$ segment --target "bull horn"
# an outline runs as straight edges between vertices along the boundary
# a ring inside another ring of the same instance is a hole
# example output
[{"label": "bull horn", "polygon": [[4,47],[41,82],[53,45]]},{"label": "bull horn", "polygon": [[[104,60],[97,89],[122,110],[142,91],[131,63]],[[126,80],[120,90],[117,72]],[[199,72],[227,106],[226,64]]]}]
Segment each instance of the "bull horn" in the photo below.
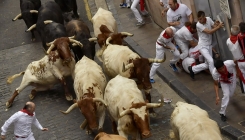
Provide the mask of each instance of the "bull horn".
[{"label": "bull horn", "polygon": [[131,36],[135,35],[127,32],[126,32],[121,32],[122,35]]},{"label": "bull horn", "polygon": [[93,41],[97,41],[97,38],[95,37],[87,39],[91,42]]},{"label": "bull horn", "polygon": [[36,24],[33,24],[30,28],[25,31],[26,32],[30,31],[35,28],[36,28]]},{"label": "bull horn", "polygon": [[107,104],[103,99],[99,98],[93,98],[93,102],[100,102],[104,104],[106,107],[107,105]]},{"label": "bull horn", "polygon": [[52,44],[51,45],[47,51],[46,54],[49,54],[51,51],[55,46],[56,45]]},{"label": "bull horn", "polygon": [[78,105],[79,104],[75,103],[69,107],[67,111],[62,111],[60,110],[61,113],[66,114],[70,113],[70,111],[71,111],[76,107],[78,107]]},{"label": "bull horn", "polygon": [[161,99],[161,103],[147,103],[146,106],[148,108],[154,108],[163,106],[164,102],[164,99],[162,95]]},{"label": "bull horn", "polygon": [[13,19],[11,20],[14,21],[15,21],[23,15],[21,13],[19,14]]},{"label": "bull horn", "polygon": [[119,117],[123,117],[123,116],[128,114],[132,112],[131,111],[130,109],[125,109],[127,110],[122,111],[119,116]]},{"label": "bull horn", "polygon": [[51,20],[48,20],[44,21],[44,24],[48,24],[54,22]]},{"label": "bull horn", "polygon": [[30,13],[38,13],[38,11],[36,10],[30,10]]},{"label": "bull horn", "polygon": [[134,64],[132,63],[130,63],[125,66],[124,62],[123,65],[122,72],[124,72],[128,70],[129,69],[134,67]]},{"label": "bull horn", "polygon": [[110,42],[112,38],[110,37],[108,37],[106,41],[106,45],[107,45],[111,44],[108,42]]},{"label": "bull horn", "polygon": [[148,58],[150,64],[151,63],[161,63],[165,61],[166,59],[166,55],[164,51],[164,58],[162,59],[158,59]]},{"label": "bull horn", "polygon": [[84,45],[80,42],[71,38],[69,38],[69,40],[71,43],[75,43],[82,48],[83,46]]},{"label": "bull horn", "polygon": [[71,39],[74,39],[76,37],[74,36],[72,36],[67,38]]}]

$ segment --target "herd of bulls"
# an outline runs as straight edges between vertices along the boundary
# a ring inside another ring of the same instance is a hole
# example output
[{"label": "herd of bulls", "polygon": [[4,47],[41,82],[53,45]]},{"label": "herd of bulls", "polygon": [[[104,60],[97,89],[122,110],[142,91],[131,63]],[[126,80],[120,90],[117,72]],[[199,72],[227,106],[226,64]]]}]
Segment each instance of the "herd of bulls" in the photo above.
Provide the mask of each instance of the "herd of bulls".
[{"label": "herd of bulls", "polygon": [[[117,33],[117,24],[111,12],[100,8],[92,19],[93,26],[95,37],[91,38],[89,27],[80,20],[64,20],[63,13],[73,11],[73,18],[78,18],[77,7],[76,0],[61,0],[49,1],[41,5],[41,0],[20,0],[21,13],[12,20],[23,19],[28,27],[27,31],[32,31],[32,40],[36,39],[33,32],[36,30],[39,34],[41,38],[43,47],[46,51],[45,55],[42,59],[33,62],[28,65],[26,70],[8,78],[7,82],[12,83],[15,78],[23,75],[22,81],[20,85],[6,104],[7,108],[11,106],[16,96],[26,87],[30,85],[35,87],[29,96],[31,100],[35,98],[36,92],[48,90],[56,84],[61,83],[64,87],[66,99],[74,103],[65,111],[60,111],[66,115],[75,108],[79,108],[85,119],[80,127],[84,129],[87,125],[87,134],[96,129],[102,131],[107,110],[112,121],[113,131],[121,136],[109,136],[104,133],[100,133],[95,139],[123,139],[128,138],[129,135],[138,140],[151,136],[149,125],[149,116],[155,116],[154,108],[163,106],[163,98],[160,103],[151,103],[151,98],[150,91],[152,87],[149,77],[150,67],[151,63],[160,63],[164,62],[166,58],[160,60],[148,58],[143,58],[123,44],[123,38],[134,35],[126,32]],[[65,78],[71,75],[74,81],[73,85],[76,96],[74,100],[68,89]],[[95,54],[103,63],[103,70],[94,60]],[[99,43],[100,49],[95,53],[95,42]],[[140,90],[142,86],[145,93],[145,100]],[[108,83],[105,74],[110,78]]]}]

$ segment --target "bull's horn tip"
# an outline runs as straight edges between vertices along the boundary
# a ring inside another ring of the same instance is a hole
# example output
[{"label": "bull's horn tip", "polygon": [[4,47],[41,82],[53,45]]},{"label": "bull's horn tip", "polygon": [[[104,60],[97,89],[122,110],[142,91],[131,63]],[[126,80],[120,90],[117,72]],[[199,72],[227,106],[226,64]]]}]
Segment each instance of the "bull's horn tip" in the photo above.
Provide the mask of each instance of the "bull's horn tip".
[{"label": "bull's horn tip", "polygon": [[65,111],[59,110],[61,113],[66,114],[67,114]]},{"label": "bull's horn tip", "polygon": [[12,21],[15,21],[13,18]]}]

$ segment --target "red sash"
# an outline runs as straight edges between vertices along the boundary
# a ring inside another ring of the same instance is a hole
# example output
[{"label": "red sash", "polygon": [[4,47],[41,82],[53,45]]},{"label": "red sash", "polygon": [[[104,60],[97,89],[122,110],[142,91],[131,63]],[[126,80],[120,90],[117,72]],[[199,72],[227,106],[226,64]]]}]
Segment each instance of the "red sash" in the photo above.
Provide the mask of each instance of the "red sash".
[{"label": "red sash", "polygon": [[141,11],[144,11],[144,0],[140,0],[140,7]]},{"label": "red sash", "polygon": [[227,70],[226,66],[224,64],[224,70],[225,68],[224,73],[219,72],[221,75],[220,81],[224,82],[225,83],[231,83],[231,81],[229,81],[229,78],[233,76],[233,73],[229,73]]},{"label": "red sash", "polygon": [[245,36],[240,33],[238,36],[239,41],[240,39],[241,44],[240,45],[243,55],[245,55],[245,46],[244,42],[245,40]]}]

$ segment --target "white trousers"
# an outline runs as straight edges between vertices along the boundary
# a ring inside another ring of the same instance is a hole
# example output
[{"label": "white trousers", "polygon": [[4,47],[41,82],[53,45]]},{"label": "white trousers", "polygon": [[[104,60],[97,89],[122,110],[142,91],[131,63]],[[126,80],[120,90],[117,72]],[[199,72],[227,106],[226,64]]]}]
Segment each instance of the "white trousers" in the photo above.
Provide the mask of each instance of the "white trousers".
[{"label": "white trousers", "polygon": [[[241,72],[244,78],[245,78],[245,62],[238,62],[238,66],[241,71]],[[243,88],[245,88],[245,84],[242,82],[243,83]],[[245,90],[245,89],[244,89]]]},{"label": "white trousers", "polygon": [[[174,44],[170,42],[171,43],[165,44],[176,51],[171,51],[173,55],[173,59],[170,60],[170,63],[175,64],[178,60],[179,62],[179,57],[180,53],[179,53],[178,49],[176,49]],[[156,59],[163,59],[164,55],[165,49],[164,47],[156,43]],[[154,79],[153,78],[156,73],[157,68],[159,67],[161,63],[153,63],[150,71],[150,79]]]},{"label": "white trousers", "polygon": [[214,68],[214,62],[212,56],[212,46],[208,46],[210,47],[202,47],[199,51],[205,59],[205,62],[198,65],[193,66],[192,69],[194,73],[196,73],[209,68],[211,74]]},{"label": "white trousers", "polygon": [[182,53],[180,55],[180,59],[182,59],[182,60],[186,58],[188,55],[189,47],[188,46],[189,44],[184,42],[177,38],[175,38],[176,45],[177,44],[180,48]]},{"label": "white trousers", "polygon": [[35,139],[33,135],[33,133],[32,133],[26,138],[17,138],[15,137],[16,140],[35,140]]},{"label": "white trousers", "polygon": [[236,86],[236,75],[237,74],[233,73],[233,82],[231,83],[226,83],[220,82],[223,93],[223,97],[221,103],[221,108],[219,112],[221,114],[227,115],[226,114],[225,112],[229,102],[230,98],[234,93]]},{"label": "white trousers", "polygon": [[[133,13],[134,14],[136,19],[138,22],[142,22],[143,21],[142,17],[139,12],[137,8],[138,5],[139,7],[139,4],[140,0],[133,0],[131,7],[131,9]],[[143,14],[141,15],[145,15],[149,13],[145,10],[140,12]]]}]

